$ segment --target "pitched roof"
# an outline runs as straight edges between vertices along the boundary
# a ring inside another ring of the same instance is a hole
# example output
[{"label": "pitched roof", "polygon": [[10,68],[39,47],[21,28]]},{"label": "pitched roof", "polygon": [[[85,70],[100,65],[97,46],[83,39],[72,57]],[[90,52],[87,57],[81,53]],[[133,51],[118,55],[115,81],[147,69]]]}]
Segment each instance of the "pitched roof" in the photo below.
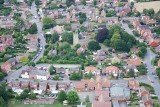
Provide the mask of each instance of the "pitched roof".
[{"label": "pitched roof", "polygon": [[87,66],[86,68],[85,66],[85,71],[96,71],[98,69],[96,67],[92,66]]},{"label": "pitched roof", "polygon": [[119,71],[119,68],[115,66],[108,66],[110,67],[106,67],[106,71]]},{"label": "pitched roof", "polygon": [[112,106],[111,102],[103,102],[95,101],[91,104],[93,104],[92,107],[112,107]]}]

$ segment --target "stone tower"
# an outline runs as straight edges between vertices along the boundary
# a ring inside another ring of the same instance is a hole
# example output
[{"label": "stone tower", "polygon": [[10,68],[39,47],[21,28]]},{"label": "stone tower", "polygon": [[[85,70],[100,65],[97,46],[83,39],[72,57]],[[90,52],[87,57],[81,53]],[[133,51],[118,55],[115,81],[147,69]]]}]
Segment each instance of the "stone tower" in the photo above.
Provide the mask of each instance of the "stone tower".
[{"label": "stone tower", "polygon": [[79,43],[78,32],[79,31],[75,31],[74,33],[73,31],[73,44],[74,46]]}]

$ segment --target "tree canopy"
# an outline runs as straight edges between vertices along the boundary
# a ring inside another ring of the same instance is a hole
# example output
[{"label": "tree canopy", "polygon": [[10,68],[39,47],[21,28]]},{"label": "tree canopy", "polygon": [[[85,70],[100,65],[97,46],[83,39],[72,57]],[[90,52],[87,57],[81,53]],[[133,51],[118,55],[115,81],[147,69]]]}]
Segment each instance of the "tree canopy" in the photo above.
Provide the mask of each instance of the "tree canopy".
[{"label": "tree canopy", "polygon": [[44,29],[48,29],[54,27],[56,24],[54,20],[49,17],[45,17],[42,19],[43,27]]},{"label": "tree canopy", "polygon": [[33,23],[29,29],[28,30],[29,33],[32,34],[37,34],[37,32],[38,32],[36,23]]},{"label": "tree canopy", "polygon": [[67,96],[65,92],[63,90],[59,92],[58,95],[58,99],[60,102],[64,102],[62,101],[67,100]]},{"label": "tree canopy", "polygon": [[69,42],[67,43],[73,44],[73,33],[66,32],[62,34],[62,41]]},{"label": "tree canopy", "polygon": [[79,100],[79,96],[78,96],[77,92],[70,90],[72,91],[69,91],[67,95],[67,99],[70,104],[72,104]]},{"label": "tree canopy", "polygon": [[94,41],[92,41],[88,43],[88,49],[92,51],[95,51],[101,49],[101,48],[98,42]]},{"label": "tree canopy", "polygon": [[109,39],[110,38],[109,35],[108,29],[104,28],[102,29],[100,29],[97,34],[96,39],[97,42],[103,43],[105,39]]}]

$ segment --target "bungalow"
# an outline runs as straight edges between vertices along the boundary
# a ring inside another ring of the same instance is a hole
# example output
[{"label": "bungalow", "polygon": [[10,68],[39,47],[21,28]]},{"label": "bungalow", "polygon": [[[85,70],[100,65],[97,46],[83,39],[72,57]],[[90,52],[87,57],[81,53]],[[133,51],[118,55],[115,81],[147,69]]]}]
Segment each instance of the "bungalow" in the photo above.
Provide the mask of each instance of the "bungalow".
[{"label": "bungalow", "polygon": [[114,77],[118,76],[121,72],[120,69],[115,66],[108,66],[110,67],[106,67],[104,74],[113,75]]}]

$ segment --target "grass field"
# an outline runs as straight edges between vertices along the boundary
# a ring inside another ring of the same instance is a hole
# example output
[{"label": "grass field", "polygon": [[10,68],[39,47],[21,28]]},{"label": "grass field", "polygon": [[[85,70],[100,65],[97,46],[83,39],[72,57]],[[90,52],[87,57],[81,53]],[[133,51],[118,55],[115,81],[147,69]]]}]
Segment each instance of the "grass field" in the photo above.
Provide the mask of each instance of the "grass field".
[{"label": "grass field", "polygon": [[[77,107],[75,106],[80,104],[80,102],[76,104],[73,105],[63,106],[63,104],[57,101],[53,102],[55,103],[50,105],[48,104],[31,104],[33,105],[29,104],[23,104],[21,101],[11,100],[8,105],[8,107]],[[90,102],[88,105],[87,103],[87,107],[91,107],[91,106]]]},{"label": "grass field", "polygon": [[141,2],[135,3],[135,5],[136,9],[140,12],[143,12],[143,9],[148,9],[153,8],[155,11],[156,12],[160,10],[160,1],[155,1],[151,2]]}]

